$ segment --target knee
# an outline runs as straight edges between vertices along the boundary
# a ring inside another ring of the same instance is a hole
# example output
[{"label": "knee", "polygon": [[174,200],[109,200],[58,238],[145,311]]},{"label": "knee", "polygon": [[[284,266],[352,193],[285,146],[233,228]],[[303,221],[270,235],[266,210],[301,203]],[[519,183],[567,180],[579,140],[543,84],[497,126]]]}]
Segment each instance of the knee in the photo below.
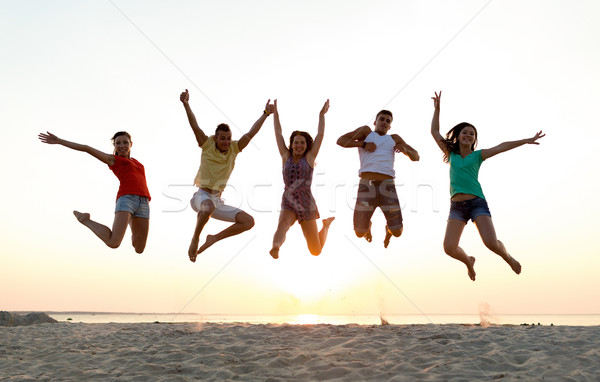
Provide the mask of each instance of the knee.
[{"label": "knee", "polygon": [[493,251],[495,251],[499,249],[498,240],[485,240],[484,243],[485,246],[489,249]]},{"label": "knee", "polygon": [[361,238],[365,236],[367,232],[360,231],[355,229],[355,233],[357,237]]},{"label": "knee", "polygon": [[134,248],[136,253],[140,254],[144,252],[146,243],[133,243]]},{"label": "knee", "polygon": [[106,243],[109,248],[115,249],[119,247],[121,243],[121,241],[115,241],[111,240]]},{"label": "knee", "polygon": [[402,235],[403,231],[403,227],[402,227],[398,229],[391,229],[389,230],[391,234],[395,237],[400,237]]},{"label": "knee", "polygon": [[236,222],[242,224],[246,231],[254,227],[255,223],[255,222],[254,218],[250,215],[242,212],[243,213],[239,213],[236,217]]},{"label": "knee", "polygon": [[449,255],[452,255],[455,251],[457,247],[457,246],[449,244],[450,243],[444,243],[443,248],[445,253]]}]

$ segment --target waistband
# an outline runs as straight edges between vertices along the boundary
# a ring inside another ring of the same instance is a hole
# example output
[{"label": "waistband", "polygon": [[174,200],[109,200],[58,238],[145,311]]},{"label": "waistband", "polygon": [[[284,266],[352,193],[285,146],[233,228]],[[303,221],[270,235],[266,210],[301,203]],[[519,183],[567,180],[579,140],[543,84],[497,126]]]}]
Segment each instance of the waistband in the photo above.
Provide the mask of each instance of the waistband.
[{"label": "waistband", "polygon": [[222,190],[215,190],[208,188],[200,188],[200,190],[201,190],[214,195],[220,195],[222,192]]},{"label": "waistband", "polygon": [[394,182],[394,179],[378,180],[373,180],[365,179],[361,178],[359,182],[361,184],[372,186],[379,186],[384,183],[387,182]]}]

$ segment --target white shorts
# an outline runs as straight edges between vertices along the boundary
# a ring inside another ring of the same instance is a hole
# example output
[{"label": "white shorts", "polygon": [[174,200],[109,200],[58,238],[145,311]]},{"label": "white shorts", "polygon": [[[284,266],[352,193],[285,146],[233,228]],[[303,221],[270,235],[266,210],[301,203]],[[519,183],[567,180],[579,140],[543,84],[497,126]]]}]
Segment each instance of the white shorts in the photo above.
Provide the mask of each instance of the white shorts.
[{"label": "white shorts", "polygon": [[230,222],[236,222],[236,215],[241,212],[244,212],[241,209],[224,204],[222,199],[218,195],[210,193],[201,189],[195,193],[190,201],[191,206],[193,210],[197,213],[201,211],[202,207],[202,203],[206,200],[210,200],[215,204],[215,209],[212,214],[211,217],[218,220]]}]

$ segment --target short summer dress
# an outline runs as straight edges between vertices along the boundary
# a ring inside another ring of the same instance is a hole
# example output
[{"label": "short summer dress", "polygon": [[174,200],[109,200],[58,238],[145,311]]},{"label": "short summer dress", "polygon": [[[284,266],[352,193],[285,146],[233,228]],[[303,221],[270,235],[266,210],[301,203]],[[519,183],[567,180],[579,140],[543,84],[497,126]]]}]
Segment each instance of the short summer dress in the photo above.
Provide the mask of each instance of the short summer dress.
[{"label": "short summer dress", "polygon": [[295,213],[299,223],[304,221],[317,219],[320,217],[315,200],[311,192],[311,188],[313,173],[313,169],[309,164],[304,156],[300,160],[297,164],[293,162],[293,157],[289,156],[283,167],[283,176],[285,187],[281,205],[282,210],[289,210]]}]

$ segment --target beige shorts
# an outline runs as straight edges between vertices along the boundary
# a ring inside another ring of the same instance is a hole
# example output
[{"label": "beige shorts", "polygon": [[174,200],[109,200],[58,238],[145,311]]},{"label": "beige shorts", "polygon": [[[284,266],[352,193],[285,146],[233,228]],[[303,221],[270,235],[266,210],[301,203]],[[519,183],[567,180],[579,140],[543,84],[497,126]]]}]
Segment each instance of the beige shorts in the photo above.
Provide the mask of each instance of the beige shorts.
[{"label": "beige shorts", "polygon": [[241,212],[244,212],[241,209],[224,204],[222,199],[219,196],[200,189],[195,193],[190,201],[191,206],[194,211],[198,214],[202,209],[202,203],[206,200],[210,200],[215,204],[215,209],[212,214],[211,217],[218,220],[230,222],[236,222],[236,215]]}]

